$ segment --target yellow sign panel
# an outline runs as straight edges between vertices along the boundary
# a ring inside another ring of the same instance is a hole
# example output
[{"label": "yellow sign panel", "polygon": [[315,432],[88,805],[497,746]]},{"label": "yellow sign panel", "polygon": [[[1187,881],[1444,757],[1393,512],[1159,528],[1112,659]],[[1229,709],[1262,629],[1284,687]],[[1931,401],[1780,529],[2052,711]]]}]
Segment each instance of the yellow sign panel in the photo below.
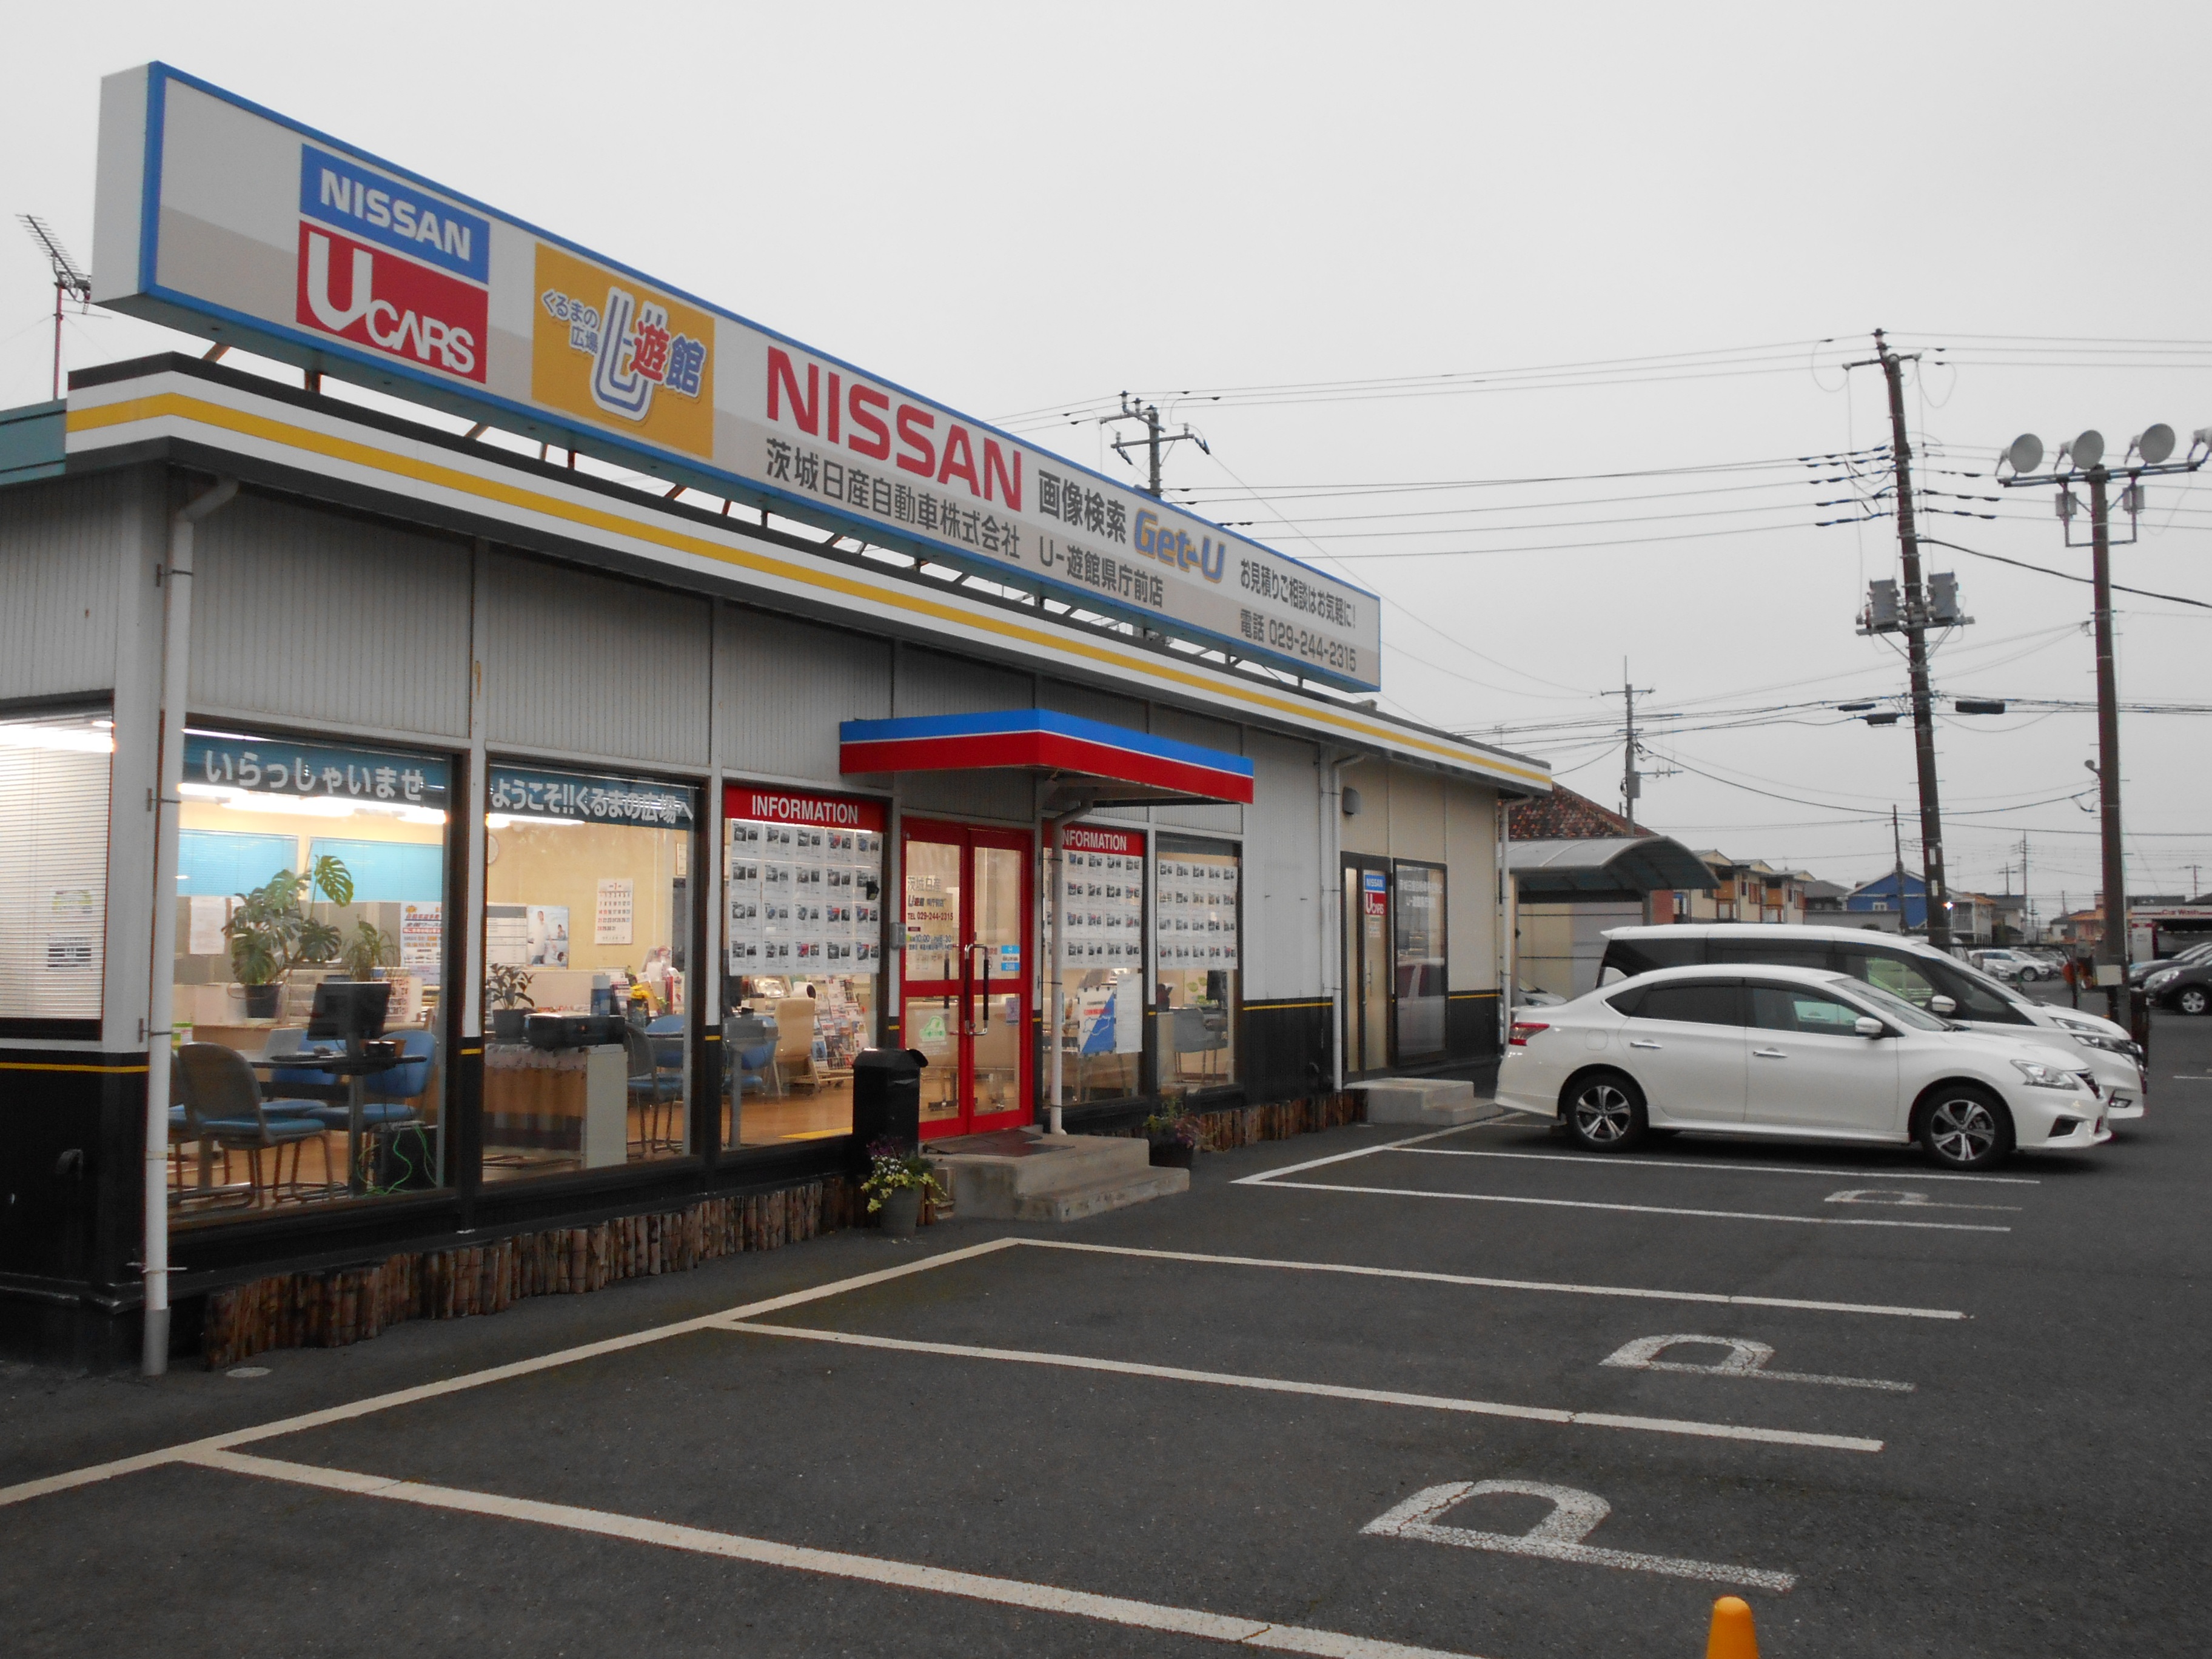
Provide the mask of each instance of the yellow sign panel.
[{"label": "yellow sign panel", "polygon": [[541,403],[641,440],[711,459],[714,447],[714,320],[711,315],[617,272],[540,242],[537,247],[532,346],[532,396]]}]

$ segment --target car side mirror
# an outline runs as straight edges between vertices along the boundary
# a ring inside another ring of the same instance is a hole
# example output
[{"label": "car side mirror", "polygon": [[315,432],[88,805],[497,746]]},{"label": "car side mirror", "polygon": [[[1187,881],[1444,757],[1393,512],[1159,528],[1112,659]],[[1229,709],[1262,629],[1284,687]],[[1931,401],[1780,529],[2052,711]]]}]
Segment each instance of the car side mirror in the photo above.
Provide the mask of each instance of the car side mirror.
[{"label": "car side mirror", "polygon": [[1855,1021],[1855,1030],[1858,1036],[1867,1038],[1879,1038],[1886,1035],[1887,1029],[1881,1021],[1873,1017],[1863,1015]]},{"label": "car side mirror", "polygon": [[1929,1011],[1942,1017],[1949,1018],[1956,1012],[1958,1005],[1953,999],[1938,994],[1931,998],[1929,1006]]}]

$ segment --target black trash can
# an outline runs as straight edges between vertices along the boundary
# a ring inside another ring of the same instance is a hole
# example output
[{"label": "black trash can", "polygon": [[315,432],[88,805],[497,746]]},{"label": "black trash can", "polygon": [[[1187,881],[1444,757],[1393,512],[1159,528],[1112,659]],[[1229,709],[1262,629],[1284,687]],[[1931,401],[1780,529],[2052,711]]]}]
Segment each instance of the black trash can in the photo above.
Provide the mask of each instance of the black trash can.
[{"label": "black trash can", "polygon": [[861,1051],[854,1059],[853,1123],[855,1146],[864,1158],[870,1146],[887,1139],[906,1150],[919,1144],[920,1079],[927,1057],[918,1049],[871,1048]]}]

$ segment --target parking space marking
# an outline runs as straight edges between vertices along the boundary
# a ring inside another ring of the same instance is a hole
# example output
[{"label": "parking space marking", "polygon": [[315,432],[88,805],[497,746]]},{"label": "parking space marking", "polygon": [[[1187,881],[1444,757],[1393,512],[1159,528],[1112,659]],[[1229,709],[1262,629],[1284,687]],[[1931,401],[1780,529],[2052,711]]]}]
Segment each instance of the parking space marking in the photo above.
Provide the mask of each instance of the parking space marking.
[{"label": "parking space marking", "polygon": [[1017,1247],[1024,1241],[1012,1237],[992,1240],[728,1310],[406,1389],[0,1488],[0,1508],[62,1491],[185,1460],[198,1455],[299,1432],[715,1328],[723,1320],[777,1311]]},{"label": "parking space marking", "polygon": [[1860,1437],[1690,1420],[1578,1411],[1195,1370],[1060,1352],[1017,1350],[868,1335],[826,1329],[769,1324],[732,1317],[714,1322],[719,1328],[736,1333],[879,1350],[1084,1370],[1253,1390],[1551,1423],[1867,1453],[1881,1452],[1884,1442]]},{"label": "parking space marking", "polygon": [[1917,1307],[1504,1279],[1429,1271],[1155,1249],[1053,1239],[1027,1238],[1019,1242],[1032,1248],[1178,1261],[1409,1280],[1469,1287],[1613,1297],[1785,1309],[1844,1314],[1957,1321],[1969,1318],[1964,1311]]},{"label": "parking space marking", "polygon": [[1247,1646],[1334,1659],[1470,1659],[1445,1650],[1369,1638],[1311,1626],[1281,1624],[878,1557],[792,1545],[605,1511],[371,1475],[210,1449],[181,1460],[210,1469],[434,1510],[512,1520],[763,1565]]},{"label": "parking space marking", "polygon": [[[1607,1367],[1839,1387],[1897,1393],[1914,1393],[1917,1385],[1905,1382],[1772,1370],[1767,1367],[1776,1351],[1769,1345],[1747,1339],[1680,1334],[1639,1338],[1626,1344],[1599,1363]],[[1668,1349],[1681,1345],[1717,1346],[1729,1349],[1728,1357],[1712,1364],[1664,1360],[1657,1357]]]},{"label": "parking space marking", "polygon": [[[1421,1155],[1539,1161],[1586,1168],[1650,1169],[1701,1173],[1708,1170],[1833,1177],[1868,1176],[1888,1180],[1961,1182],[2013,1185],[2040,1185],[2040,1178],[1988,1176],[1948,1172],[1839,1169],[1695,1162],[1687,1159],[1604,1154],[1586,1155],[1436,1147],[1395,1142],[1389,1146],[1364,1150],[1362,1156],[1376,1152],[1401,1150]],[[1278,1172],[1291,1173],[1307,1165]]]},{"label": "parking space marking", "polygon": [[2022,1206],[1972,1204],[1933,1201],[1926,1193],[1903,1189],[1856,1188],[1843,1190],[1829,1194],[1822,1200],[1826,1203],[1865,1204],[1929,1209],[2021,1212]]},{"label": "parking space marking", "polygon": [[1270,1182],[1259,1184],[1262,1190],[1299,1191],[1432,1199],[1671,1216],[1804,1224],[1913,1229],[2008,1234],[2012,1228],[1999,1224],[1908,1221],[1883,1218],[1787,1215],[1508,1195],[1438,1192],[1431,1190],[1317,1182]]},{"label": "parking space marking", "polygon": [[1478,1126],[1459,1126],[1362,1147],[1261,1172],[1237,1179],[1232,1185],[1260,1185],[1278,1177],[1370,1157],[1382,1152],[1418,1147],[1428,1142],[1462,1132],[1466,1127]]},{"label": "parking space marking", "polygon": [[[1610,1504],[1593,1492],[1540,1482],[1507,1480],[1443,1484],[1419,1492],[1361,1529],[1363,1534],[1401,1538],[1475,1549],[1788,1592],[1797,1583],[1795,1574],[1593,1547],[1582,1541],[1612,1512]],[[1436,1518],[1467,1499],[1488,1493],[1522,1495],[1547,1498],[1554,1505],[1550,1514],[1523,1534],[1506,1534],[1436,1524]]]}]

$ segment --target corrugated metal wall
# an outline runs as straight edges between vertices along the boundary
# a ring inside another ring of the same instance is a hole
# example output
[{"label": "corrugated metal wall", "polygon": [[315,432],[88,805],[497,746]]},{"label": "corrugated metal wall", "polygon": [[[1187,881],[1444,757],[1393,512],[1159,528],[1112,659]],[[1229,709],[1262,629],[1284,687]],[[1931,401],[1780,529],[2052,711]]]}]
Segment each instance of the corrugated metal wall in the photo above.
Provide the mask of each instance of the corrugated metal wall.
[{"label": "corrugated metal wall", "polygon": [[600,757],[696,767],[707,766],[713,625],[711,602],[514,557],[494,556],[489,570],[489,614],[483,621],[484,696],[489,741]]},{"label": "corrugated metal wall", "polygon": [[1043,678],[1038,684],[1036,701],[1038,707],[1140,732],[1148,730],[1148,714],[1145,702],[1060,681]]},{"label": "corrugated metal wall", "polygon": [[150,528],[153,505],[143,474],[127,472],[17,487],[7,491],[5,511],[0,514],[0,699],[108,690],[113,684],[118,618],[126,568],[136,568]]},{"label": "corrugated metal wall", "polygon": [[1439,774],[1394,763],[1389,767],[1389,852],[1394,858],[1442,862],[1446,855],[1445,832],[1444,778]]},{"label": "corrugated metal wall", "polygon": [[890,704],[890,647],[888,641],[813,626],[741,607],[720,608],[715,676],[720,763],[734,771],[777,778],[813,779],[834,786],[840,782],[838,726],[845,720],[888,718]]},{"label": "corrugated metal wall", "polygon": [[1496,798],[1493,792],[1454,780],[1446,783],[1445,841],[1449,873],[1447,892],[1447,943],[1451,991],[1498,989],[1496,846]]},{"label": "corrugated metal wall", "polygon": [[1358,792],[1359,812],[1341,818],[1340,845],[1345,853],[1383,856],[1390,854],[1390,796],[1388,761],[1376,757],[1344,766],[1341,774],[1342,787]]},{"label": "corrugated metal wall", "polygon": [[202,523],[197,532],[191,657],[191,697],[194,708],[292,716],[365,728],[466,737],[471,553],[465,546],[251,495],[243,495]]},{"label": "corrugated metal wall", "polygon": [[894,685],[894,718],[985,712],[1034,707],[1036,683],[1032,677],[910,647],[899,653]]},{"label": "corrugated metal wall", "polygon": [[1322,985],[1318,775],[1312,747],[1254,732],[1247,734],[1247,751],[1255,765],[1255,806],[1243,844],[1243,992],[1248,1000],[1264,1000],[1319,994]]}]

